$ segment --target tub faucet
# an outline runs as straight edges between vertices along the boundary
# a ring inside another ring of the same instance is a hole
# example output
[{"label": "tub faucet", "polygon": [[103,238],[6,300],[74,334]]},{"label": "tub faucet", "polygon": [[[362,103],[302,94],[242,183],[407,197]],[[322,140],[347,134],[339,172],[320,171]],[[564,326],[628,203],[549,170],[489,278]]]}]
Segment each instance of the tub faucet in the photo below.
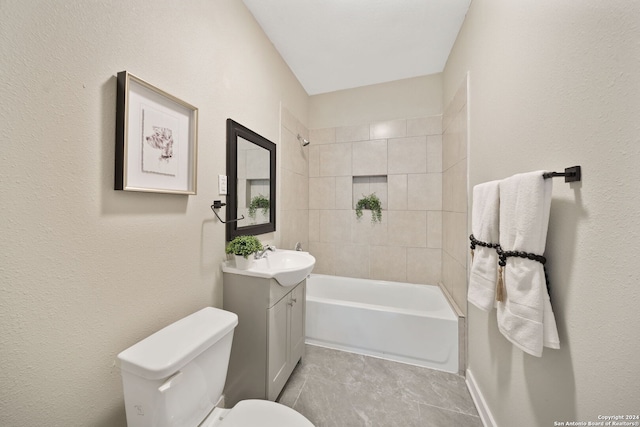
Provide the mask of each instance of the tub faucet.
[{"label": "tub faucet", "polygon": [[256,252],[255,257],[255,259],[259,259],[264,258],[268,255],[267,252],[268,251],[275,251],[276,249],[276,247],[271,245],[268,245],[268,244],[264,246],[262,251],[260,251]]}]

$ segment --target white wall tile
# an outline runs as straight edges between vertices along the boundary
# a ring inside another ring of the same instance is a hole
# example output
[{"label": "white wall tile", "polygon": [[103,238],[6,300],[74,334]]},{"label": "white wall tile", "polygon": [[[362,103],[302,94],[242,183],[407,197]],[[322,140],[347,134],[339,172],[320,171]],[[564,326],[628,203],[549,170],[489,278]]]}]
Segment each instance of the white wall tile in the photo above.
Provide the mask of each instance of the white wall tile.
[{"label": "white wall tile", "polygon": [[466,79],[452,101],[446,109],[443,119],[442,155],[443,161],[442,165],[443,197],[442,227],[443,267],[442,272],[444,284],[460,308],[466,313],[467,269],[468,238],[467,221],[467,169],[466,165],[467,149],[467,119],[466,96]]},{"label": "white wall tile", "polygon": [[388,210],[406,210],[408,205],[408,193],[407,174],[401,174],[399,175],[387,175],[388,185]]},{"label": "white wall tile", "polygon": [[442,175],[438,173],[436,174],[408,174],[408,210],[442,210]]},{"label": "white wall tile", "polygon": [[435,285],[442,280],[442,253],[440,249],[420,248],[407,248],[407,281],[410,283],[418,283]]},{"label": "white wall tile", "polygon": [[415,173],[427,173],[427,140],[426,136],[420,136],[418,137],[412,137],[393,139],[388,139],[388,174]]},{"label": "white wall tile", "polygon": [[356,126],[351,126],[339,127],[335,129],[335,134],[336,142],[340,143],[347,142],[362,141],[371,139],[369,131],[369,125],[360,125]]},{"label": "white wall tile", "polygon": [[320,211],[316,209],[314,210],[309,210],[309,242],[320,242]]},{"label": "white wall tile", "polygon": [[448,212],[444,211],[443,214],[443,250],[455,259],[460,265],[466,265],[467,252],[469,247],[468,243],[467,222],[466,213]]},{"label": "white wall tile", "polygon": [[407,273],[407,249],[404,247],[382,246],[373,246],[370,248],[371,252],[370,277],[373,279],[406,282]]},{"label": "white wall tile", "polygon": [[417,247],[427,247],[427,216],[425,211],[388,211],[388,244],[394,246]]},{"label": "white wall tile", "polygon": [[370,139],[374,140],[379,139],[396,138],[405,137],[407,134],[407,121],[404,119],[398,120],[375,122],[370,125]]},{"label": "white wall tile", "polygon": [[427,136],[427,173],[442,173],[442,135]]},{"label": "white wall tile", "polygon": [[443,268],[443,283],[456,303],[466,315],[466,309],[467,277],[466,268],[460,264],[452,257],[448,253],[443,252],[442,258]]},{"label": "white wall tile", "polygon": [[[281,209],[286,210],[291,210],[296,209],[296,200],[295,196],[297,191],[296,183],[298,175],[291,171],[286,169],[281,169],[281,191],[277,201]],[[304,190],[308,198],[308,187]],[[306,208],[308,208],[307,204]]]},{"label": "white wall tile", "polygon": [[303,248],[308,249],[309,245],[309,232],[310,228],[309,223],[309,217],[306,210],[284,210],[279,214],[282,216],[281,239],[278,247],[285,249],[294,249],[296,242],[300,242],[303,246]]},{"label": "white wall tile", "polygon": [[309,209],[335,209],[335,177],[319,177],[317,178],[309,178]]},{"label": "white wall tile", "polygon": [[[281,247],[288,248],[293,248],[296,242],[300,242],[308,248],[310,226],[308,213],[309,203],[309,148],[302,148],[296,137],[299,133],[303,138],[308,138],[308,131],[305,126],[286,109],[282,106],[281,114],[280,140],[277,142],[280,155],[278,159],[280,185],[278,189],[278,227],[274,243]],[[256,190],[263,194],[268,194],[268,187]]]},{"label": "white wall tile", "polygon": [[308,177],[316,177],[320,176],[319,166],[320,164],[320,146],[316,145],[309,146],[308,157],[309,161],[308,170]]},{"label": "white wall tile", "polygon": [[355,211],[352,211],[351,220],[351,242],[360,245],[385,245],[388,241],[388,220],[387,213],[383,210],[382,218],[380,222],[373,223],[371,220],[371,212],[363,212],[363,216],[358,219],[355,214]]},{"label": "white wall tile", "polygon": [[308,159],[309,155],[309,147],[302,147],[295,135],[288,130],[282,129],[281,142],[278,148],[282,154],[282,169],[290,169],[298,174],[307,176],[309,165]]},{"label": "white wall tile", "polygon": [[369,278],[370,254],[370,249],[369,245],[341,244],[337,246],[334,262],[335,275],[346,277]]},{"label": "white wall tile", "polygon": [[426,135],[442,135],[442,115],[433,116],[427,117],[427,124]]},{"label": "white wall tile", "polygon": [[321,129],[313,129],[309,130],[309,139],[312,145],[331,144],[336,142],[336,128],[323,128]]},{"label": "white wall tile", "polygon": [[443,217],[442,211],[427,211],[427,247],[441,249],[442,247],[442,238],[443,234],[442,215]]},{"label": "white wall tile", "polygon": [[452,211],[466,213],[467,211],[467,164],[465,159],[463,159],[449,169],[450,173],[449,175],[452,181],[450,185],[452,186],[452,195],[451,199],[452,203],[451,208]]},{"label": "white wall tile", "polygon": [[353,208],[352,203],[353,181],[351,176],[341,176],[336,178],[336,188],[335,192],[336,196],[336,200],[335,205],[336,209],[343,209],[350,210]]},{"label": "white wall tile", "polygon": [[351,241],[351,211],[341,210],[320,210],[320,241],[330,243],[342,243]]},{"label": "white wall tile", "polygon": [[[451,125],[449,139],[455,139],[446,155],[442,134],[443,116],[436,116],[375,122],[367,125],[315,130],[309,132],[313,148],[316,137],[315,151],[309,149],[309,185],[310,189],[309,240],[328,242],[336,245],[330,259],[322,262],[321,269],[345,276],[377,278],[435,284],[443,278],[443,252],[445,229],[443,214],[443,156],[451,156],[450,169],[462,157],[460,140],[461,118]],[[357,220],[353,209],[358,199],[375,191],[383,205],[383,218],[381,223],[372,224],[370,212],[364,212],[362,219]],[[448,175],[451,186],[460,182],[459,170],[451,170]],[[457,193],[449,196],[450,206],[459,205],[462,196]],[[452,240],[447,243],[458,258],[461,254],[458,244]],[[313,179],[319,176],[334,179],[333,191],[329,188],[332,183]],[[328,246],[322,246],[320,256],[325,256]],[[345,164],[345,158],[352,162],[349,169]],[[459,221],[449,218],[449,223]]]},{"label": "white wall tile", "polygon": [[336,251],[341,244],[316,242],[310,242],[309,251],[316,259],[316,263],[314,267],[314,273],[320,274],[335,275],[335,268],[334,263]]},{"label": "white wall tile", "polygon": [[352,150],[351,143],[343,143],[339,144],[323,145],[319,147],[319,168],[320,176],[352,176]]},{"label": "white wall tile", "polygon": [[441,114],[436,116],[423,117],[421,118],[407,119],[407,136],[434,135],[442,135],[442,118]]},{"label": "white wall tile", "polygon": [[353,150],[352,159],[354,176],[367,175],[387,175],[387,139],[380,140],[353,142]]},{"label": "white wall tile", "polygon": [[293,177],[295,183],[294,186],[293,203],[292,208],[298,210],[305,210],[309,208],[309,179],[305,176],[295,174]]}]

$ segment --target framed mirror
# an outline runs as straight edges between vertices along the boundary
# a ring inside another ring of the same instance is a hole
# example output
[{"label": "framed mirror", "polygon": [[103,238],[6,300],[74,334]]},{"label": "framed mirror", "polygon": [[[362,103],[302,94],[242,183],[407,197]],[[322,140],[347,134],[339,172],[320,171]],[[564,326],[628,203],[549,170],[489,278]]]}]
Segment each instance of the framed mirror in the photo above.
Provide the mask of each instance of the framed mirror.
[{"label": "framed mirror", "polygon": [[275,231],[276,217],[276,145],[265,138],[231,119],[227,119],[227,168],[228,184],[226,218],[226,236],[227,242],[240,235],[256,235]]}]

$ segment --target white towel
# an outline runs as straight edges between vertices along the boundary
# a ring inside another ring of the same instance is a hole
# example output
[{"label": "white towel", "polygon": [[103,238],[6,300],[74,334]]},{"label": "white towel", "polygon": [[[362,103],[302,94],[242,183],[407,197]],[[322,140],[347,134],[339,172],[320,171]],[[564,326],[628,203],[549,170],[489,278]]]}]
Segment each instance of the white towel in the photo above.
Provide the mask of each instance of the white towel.
[{"label": "white towel", "polygon": [[[499,192],[499,181],[491,181],[474,186],[473,191],[472,214],[472,233],[477,240],[487,243],[494,244],[499,243],[499,209],[500,205]],[[498,257],[495,249],[476,245],[471,266],[468,293],[467,297],[468,301],[483,310],[488,311],[494,307],[495,299],[495,292],[497,277]]]},{"label": "white towel", "polygon": [[[505,301],[497,304],[498,327],[502,334],[515,345],[529,354],[540,357],[544,346],[559,349],[559,340],[555,320],[547,290],[543,265],[536,261],[515,257],[509,257],[504,268]],[[522,251],[539,255],[544,254],[550,210],[552,191],[552,179],[543,179],[544,170],[511,176],[500,183],[500,245],[504,251]]]}]

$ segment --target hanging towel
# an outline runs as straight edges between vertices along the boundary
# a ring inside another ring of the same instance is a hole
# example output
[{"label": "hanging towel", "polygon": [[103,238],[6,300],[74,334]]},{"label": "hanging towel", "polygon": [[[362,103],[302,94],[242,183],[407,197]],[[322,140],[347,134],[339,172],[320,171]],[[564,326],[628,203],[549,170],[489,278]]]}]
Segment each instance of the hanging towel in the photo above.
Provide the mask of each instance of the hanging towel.
[{"label": "hanging towel", "polygon": [[[499,244],[499,208],[500,204],[499,193],[499,181],[491,181],[474,186],[473,191],[472,214],[472,234],[477,240],[490,244]],[[495,249],[491,247],[475,246],[471,266],[467,300],[482,310],[489,311],[494,307],[498,257]]]},{"label": "hanging towel", "polygon": [[[497,302],[498,327],[502,334],[511,342],[522,350],[534,356],[541,357],[543,346],[559,349],[559,341],[556,324],[547,289],[543,264],[533,260],[517,257],[508,257],[504,269],[504,284],[506,295],[504,302]],[[536,171],[512,176],[500,182],[500,244],[503,251],[521,251],[540,255],[544,254],[549,219],[553,180],[543,178],[544,171]]]}]

